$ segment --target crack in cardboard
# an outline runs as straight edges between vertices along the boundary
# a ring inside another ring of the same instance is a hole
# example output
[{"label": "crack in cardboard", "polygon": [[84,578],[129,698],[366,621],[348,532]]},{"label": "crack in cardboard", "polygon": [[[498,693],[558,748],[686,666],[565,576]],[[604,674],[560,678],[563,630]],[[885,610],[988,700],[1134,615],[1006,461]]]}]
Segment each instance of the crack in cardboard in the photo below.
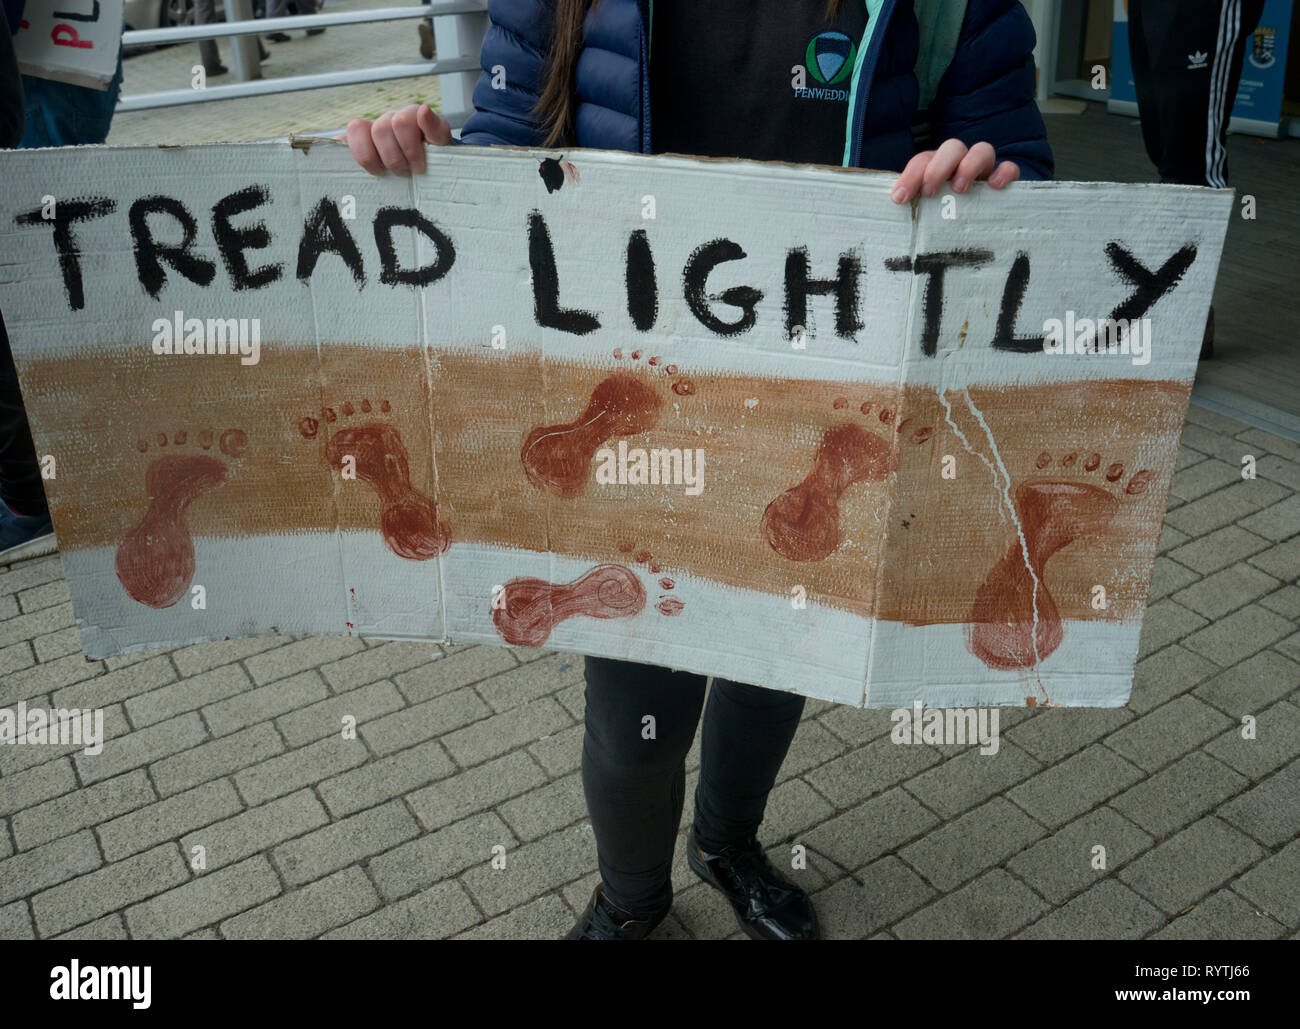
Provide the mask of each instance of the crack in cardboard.
[{"label": "crack in cardboard", "polygon": [[[1031,634],[1035,670],[1041,665],[1041,657],[1038,650],[1037,633],[1039,622],[1038,597],[1040,582],[1030,560],[1025,535],[1010,494],[1011,478],[1005,467],[993,435],[983,415],[973,401],[967,386],[962,391],[968,407],[987,437],[995,461],[1005,481],[1005,485],[995,476],[995,480],[1016,530],[1024,563],[1033,583],[1031,598],[1032,602],[1033,622]],[[1050,701],[1039,679],[1038,685],[1046,700]]]}]

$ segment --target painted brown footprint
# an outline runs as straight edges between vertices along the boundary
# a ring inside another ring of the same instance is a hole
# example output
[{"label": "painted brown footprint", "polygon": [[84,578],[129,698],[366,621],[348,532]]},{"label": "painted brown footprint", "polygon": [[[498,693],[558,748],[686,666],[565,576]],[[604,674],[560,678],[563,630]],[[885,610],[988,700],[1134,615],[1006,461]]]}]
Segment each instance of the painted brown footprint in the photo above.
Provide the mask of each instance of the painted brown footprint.
[{"label": "painted brown footprint", "polygon": [[[833,553],[841,544],[840,503],[845,490],[858,483],[882,481],[895,470],[897,463],[894,446],[887,440],[855,423],[847,422],[825,429],[814,458],[813,468],[800,483],[784,492],[768,504],[761,519],[761,529],[770,546],[778,553],[792,561],[821,561]],[[893,428],[894,440],[905,439],[916,446],[925,443],[933,434],[932,426],[907,431],[909,419],[904,419]],[[884,406],[875,415],[882,424],[894,425],[895,412]],[[847,409],[851,403],[845,398],[837,398],[832,406],[837,410]],[[870,415],[872,405],[867,401],[858,408],[863,415]]]},{"label": "painted brown footprint", "polygon": [[[583,411],[570,422],[536,427],[528,433],[521,448],[520,457],[526,476],[531,483],[565,499],[572,499],[583,492],[590,477],[591,462],[598,450],[611,438],[633,435],[647,431],[657,425],[662,405],[661,396],[639,376],[620,370],[612,373],[594,388]],[[660,356],[647,356],[639,349],[624,352],[623,347],[611,351],[616,360],[645,361],[646,372],[661,373],[673,379],[671,390],[680,397],[693,396],[697,389],[690,379],[679,375],[676,364],[665,364]]]},{"label": "painted brown footprint", "polygon": [[618,542],[618,548],[621,553],[631,556],[634,563],[646,565],[652,574],[659,577],[657,582],[661,590],[655,608],[659,613],[669,617],[674,617],[680,614],[685,607],[684,602],[668,593],[676,588],[677,582],[667,575],[661,575],[663,569],[648,550],[642,549],[638,550],[633,542],[629,541]]},{"label": "painted brown footprint", "polygon": [[[242,429],[228,429],[214,439],[213,429],[202,429],[192,445],[185,429],[168,436],[159,432],[151,443],[158,450],[171,447],[169,452],[152,460],[144,473],[147,509],[141,520],[126,534],[115,555],[116,575],[128,594],[138,602],[160,609],[174,605],[188,590],[195,572],[195,550],[184,515],[190,503],[208,490],[226,481],[227,463],[207,453],[215,443],[219,452],[234,460],[246,452],[249,438]],[[150,452],[151,441],[140,438],[135,447],[141,454]]]},{"label": "painted brown footprint", "polygon": [[[374,490],[381,504],[380,529],[386,545],[398,556],[411,560],[426,560],[444,553],[450,544],[450,532],[436,502],[411,484],[408,453],[397,429],[389,422],[370,419],[358,424],[348,424],[333,430],[326,449],[326,457],[330,467],[341,471],[348,456],[353,459],[356,475]],[[328,406],[321,411],[326,424],[337,424],[341,415],[345,419],[374,413],[370,401],[364,398],[357,408],[350,402],[343,403],[337,412]],[[320,430],[320,421],[312,416],[305,416],[298,423],[299,432],[306,439],[315,440]],[[386,399],[379,403],[379,411],[386,414],[392,409]]]},{"label": "painted brown footprint", "polygon": [[[1017,538],[978,588],[965,631],[966,643],[971,652],[992,669],[1007,670],[1029,668],[1052,654],[1063,641],[1064,629],[1057,604],[1045,585],[1044,572],[1050,557],[1079,539],[1104,531],[1120,508],[1120,498],[1113,492],[1093,482],[1047,476],[1054,457],[1046,452],[1039,455],[1035,468],[1045,476],[1024,481],[1016,489],[1014,503],[1024,542]],[[1115,485],[1126,476],[1123,463],[1113,462],[1103,468],[1101,454],[1072,452],[1058,459],[1058,470],[1075,469]],[[1123,489],[1123,495],[1136,496],[1145,492],[1156,476],[1151,470],[1141,470],[1132,475]]]},{"label": "painted brown footprint", "polygon": [[643,611],[646,601],[646,592],[638,576],[624,565],[606,564],[594,568],[570,583],[556,584],[535,578],[516,578],[505,585],[499,603],[494,604],[493,620],[502,638],[511,645],[537,647],[545,643],[558,624],[575,616],[608,619],[632,617]]}]

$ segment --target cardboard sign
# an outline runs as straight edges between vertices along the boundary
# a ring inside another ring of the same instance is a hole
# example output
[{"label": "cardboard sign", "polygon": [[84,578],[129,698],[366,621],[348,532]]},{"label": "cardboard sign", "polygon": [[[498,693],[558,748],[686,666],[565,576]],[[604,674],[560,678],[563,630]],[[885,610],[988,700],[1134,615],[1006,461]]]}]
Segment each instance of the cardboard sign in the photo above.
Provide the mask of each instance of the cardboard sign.
[{"label": "cardboard sign", "polygon": [[361,172],[340,142],[269,144],[4,154],[0,244],[7,273],[0,287],[85,652],[93,657],[194,640],[273,633],[333,633],[556,648],[693,670],[857,705],[1123,704],[1129,691],[1151,570],[1232,194],[1175,186],[1029,183],[895,206],[892,174],[581,151],[566,155],[473,147],[431,148],[427,175],[373,178]]},{"label": "cardboard sign", "polygon": [[45,0],[26,4],[21,25],[14,37],[14,46],[20,70],[25,75],[56,80],[98,89],[107,89],[116,72],[123,28],[123,0]]}]

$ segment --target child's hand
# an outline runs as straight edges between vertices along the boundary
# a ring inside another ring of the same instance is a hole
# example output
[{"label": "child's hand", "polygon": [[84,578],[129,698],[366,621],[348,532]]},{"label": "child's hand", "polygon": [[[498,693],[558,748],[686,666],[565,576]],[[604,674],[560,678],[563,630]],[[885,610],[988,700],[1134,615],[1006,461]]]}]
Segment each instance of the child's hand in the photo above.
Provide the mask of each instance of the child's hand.
[{"label": "child's hand", "polygon": [[919,193],[927,197],[934,196],[943,183],[951,179],[952,191],[964,194],[975,180],[986,179],[993,188],[1000,189],[1019,178],[1020,172],[1018,165],[1010,161],[997,162],[994,148],[988,143],[980,142],[968,149],[962,141],[954,138],[946,141],[937,149],[916,154],[901,173],[891,194],[893,200],[900,204],[908,202]]},{"label": "child's hand", "polygon": [[450,145],[452,141],[450,124],[425,103],[385,113],[373,121],[356,118],[347,125],[346,138],[354,158],[365,170],[376,175],[389,171],[402,176],[423,172],[426,167],[423,144]]}]

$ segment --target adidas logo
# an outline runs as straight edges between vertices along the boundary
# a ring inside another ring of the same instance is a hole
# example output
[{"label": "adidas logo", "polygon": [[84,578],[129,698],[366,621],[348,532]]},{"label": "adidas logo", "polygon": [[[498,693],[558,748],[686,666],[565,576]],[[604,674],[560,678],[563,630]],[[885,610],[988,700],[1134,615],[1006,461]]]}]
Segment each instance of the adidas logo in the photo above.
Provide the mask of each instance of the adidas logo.
[{"label": "adidas logo", "polygon": [[1189,62],[1188,69],[1193,70],[1205,68],[1208,66],[1208,52],[1198,51],[1188,55]]}]

